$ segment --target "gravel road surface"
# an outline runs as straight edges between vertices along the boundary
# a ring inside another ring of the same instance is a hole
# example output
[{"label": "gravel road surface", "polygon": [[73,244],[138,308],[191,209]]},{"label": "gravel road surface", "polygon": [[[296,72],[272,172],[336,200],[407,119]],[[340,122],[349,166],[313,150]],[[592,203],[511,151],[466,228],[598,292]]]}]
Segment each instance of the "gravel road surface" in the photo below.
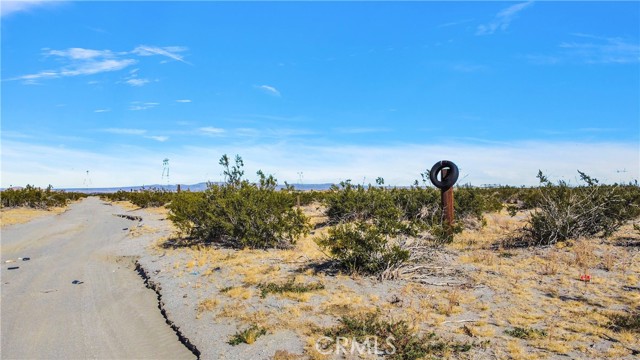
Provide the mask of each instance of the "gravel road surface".
[{"label": "gravel road surface", "polygon": [[[40,218],[25,224],[10,226],[1,230],[1,270],[0,331],[1,339],[0,356],[4,359],[62,358],[67,359],[107,358],[114,359],[194,359],[194,355],[181,344],[158,310],[156,294],[144,286],[143,281],[132,268],[133,258],[120,257],[115,250],[122,242],[127,241],[127,228],[136,226],[136,222],[113,215],[125,212],[116,206],[109,206],[96,197],[91,197],[73,205],[63,214]],[[27,262],[18,258],[30,258]]]}]

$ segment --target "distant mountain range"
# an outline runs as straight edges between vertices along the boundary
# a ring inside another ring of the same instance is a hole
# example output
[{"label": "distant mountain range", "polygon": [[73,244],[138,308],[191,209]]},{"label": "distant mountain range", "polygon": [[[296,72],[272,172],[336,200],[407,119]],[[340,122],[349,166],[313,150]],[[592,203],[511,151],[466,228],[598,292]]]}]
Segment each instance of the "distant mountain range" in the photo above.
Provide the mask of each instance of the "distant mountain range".
[{"label": "distant mountain range", "polygon": [[[152,189],[161,189],[174,192],[177,191],[177,185],[167,185],[153,184],[155,185],[134,186],[99,188],[70,188],[56,189],[58,190],[62,190],[70,192],[93,193],[111,193],[119,191],[136,191]],[[325,184],[290,184],[297,190],[307,191],[312,190],[327,190],[334,184],[327,183]],[[207,190],[207,182],[203,182],[190,185],[184,184],[180,184],[181,191],[193,191],[195,192]],[[279,185],[278,188],[284,188],[284,185]]]}]

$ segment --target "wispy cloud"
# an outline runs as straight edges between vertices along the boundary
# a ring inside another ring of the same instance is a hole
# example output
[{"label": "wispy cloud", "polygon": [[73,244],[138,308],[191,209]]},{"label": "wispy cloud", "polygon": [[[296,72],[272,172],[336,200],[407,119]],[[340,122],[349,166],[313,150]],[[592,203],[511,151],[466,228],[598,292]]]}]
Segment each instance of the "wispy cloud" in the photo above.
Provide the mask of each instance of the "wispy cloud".
[{"label": "wispy cloud", "polygon": [[220,135],[226,132],[225,131],[225,130],[221,128],[218,128],[209,126],[207,127],[202,127],[198,129],[199,132],[206,135]]},{"label": "wispy cloud", "polygon": [[267,94],[278,97],[281,97],[281,94],[279,90],[272,86],[268,85],[261,85],[256,87]]},{"label": "wispy cloud", "polygon": [[[63,62],[62,67],[50,70],[44,70],[36,73],[18,76],[7,80],[21,80],[28,84],[36,84],[39,80],[88,75],[92,75],[100,73],[118,71],[126,68],[139,62],[134,56],[144,57],[156,55],[162,56],[185,63],[189,64],[179,53],[187,50],[187,48],[174,46],[166,47],[143,46],[141,45],[131,51],[117,52],[110,50],[100,50],[74,47],[62,50],[51,49],[47,48],[43,49],[43,56],[46,58],[52,57]],[[152,81],[151,80],[138,78],[136,68],[124,82],[132,86],[142,86]]]},{"label": "wispy cloud", "polygon": [[130,103],[129,110],[134,111],[138,111],[150,109],[155,107],[159,105],[159,103],[155,102],[146,102],[134,101]]},{"label": "wispy cloud", "polygon": [[141,56],[151,56],[158,55],[162,56],[191,65],[189,62],[185,61],[183,56],[179,53],[186,51],[188,49],[185,47],[175,46],[163,47],[140,45],[133,50],[132,53]]},{"label": "wispy cloud", "polygon": [[0,8],[0,16],[4,17],[11,14],[21,12],[27,12],[39,7],[57,5],[64,1],[55,1],[47,0],[43,1],[27,0],[21,0],[19,1],[2,1]]},{"label": "wispy cloud", "polygon": [[373,133],[390,132],[391,130],[387,128],[383,128],[363,127],[352,127],[350,128],[335,128],[334,131],[344,134],[362,134]]},{"label": "wispy cloud", "polygon": [[604,37],[585,34],[577,33],[571,35],[587,40],[581,41],[562,42],[559,46],[568,55],[581,60],[586,63],[593,64],[619,64],[636,63],[640,62],[640,46],[637,41],[633,42],[615,37]]},{"label": "wispy cloud", "polygon": [[616,37],[607,37],[578,33],[574,33],[571,40],[562,42],[557,45],[557,51],[552,54],[528,54],[520,57],[532,64],[539,65],[576,64],[635,64],[640,63],[640,45],[637,40],[633,41]]},{"label": "wispy cloud", "polygon": [[112,58],[116,55],[109,50],[99,50],[79,48],[70,48],[66,50],[55,50],[45,49],[44,56],[55,56],[77,60],[85,60],[97,58]]},{"label": "wispy cloud", "polygon": [[132,78],[125,81],[125,83],[135,87],[141,87],[150,82],[150,80],[146,79],[136,78]]},{"label": "wispy cloud", "polygon": [[168,140],[170,138],[167,136],[146,136],[144,137],[150,139],[155,140],[160,142],[164,142]]},{"label": "wispy cloud", "polygon": [[441,24],[436,27],[440,28],[449,27],[464,24],[473,21],[473,19],[465,19],[467,20],[462,20],[445,23]]},{"label": "wispy cloud", "polygon": [[104,128],[106,129],[101,129],[102,132],[105,132],[113,134],[124,135],[142,135],[144,134],[148,131],[143,129],[123,128]]},{"label": "wispy cloud", "polygon": [[38,80],[87,75],[91,75],[106,72],[118,71],[136,63],[136,60],[130,59],[123,59],[121,60],[111,59],[93,60],[83,61],[79,63],[75,63],[57,70],[47,70],[32,74],[24,75],[9,79],[10,80],[22,80],[28,84],[32,84],[37,83]]},{"label": "wispy cloud", "polygon": [[527,1],[529,2],[519,3],[511,6],[500,11],[489,24],[482,24],[477,27],[476,35],[489,35],[494,34],[497,30],[504,31],[508,28],[511,23],[515,18],[517,14],[533,4],[533,1]]},{"label": "wispy cloud", "polygon": [[176,102],[181,103],[190,103],[193,101],[189,99],[178,99],[180,100],[176,100]]},{"label": "wispy cloud", "polygon": [[108,109],[97,109],[93,111],[96,113],[102,113],[109,112],[112,110]]}]

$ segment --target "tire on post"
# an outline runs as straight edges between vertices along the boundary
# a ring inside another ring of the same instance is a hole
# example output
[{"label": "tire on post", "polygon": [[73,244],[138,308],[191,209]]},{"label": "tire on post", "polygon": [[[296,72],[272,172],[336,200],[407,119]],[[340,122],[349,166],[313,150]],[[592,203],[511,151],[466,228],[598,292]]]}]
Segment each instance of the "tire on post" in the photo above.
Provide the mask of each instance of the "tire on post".
[{"label": "tire on post", "polygon": [[[459,170],[456,164],[451,161],[447,160],[443,160],[436,163],[431,169],[429,175],[430,179],[434,186],[442,190],[445,190],[451,188],[455,184],[458,179],[459,175]],[[449,169],[446,175],[442,180],[438,180],[438,174],[444,169]]]}]

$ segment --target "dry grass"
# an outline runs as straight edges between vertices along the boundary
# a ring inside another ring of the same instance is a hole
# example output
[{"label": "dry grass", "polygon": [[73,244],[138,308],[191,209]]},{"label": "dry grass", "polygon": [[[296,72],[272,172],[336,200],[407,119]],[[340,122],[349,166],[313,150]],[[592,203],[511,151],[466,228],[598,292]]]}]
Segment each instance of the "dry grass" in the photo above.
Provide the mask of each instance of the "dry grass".
[{"label": "dry grass", "polygon": [[[312,239],[327,229],[317,229],[314,234],[302,239],[291,250],[231,250],[200,246],[171,250],[160,250],[175,256],[175,272],[199,271],[203,283],[202,294],[197,303],[198,314],[214,311],[215,319],[237,322],[241,328],[249,324],[257,324],[272,330],[285,329],[294,331],[306,344],[304,358],[320,359],[327,358],[313,349],[324,328],[342,316],[379,311],[390,319],[405,320],[416,329],[473,340],[490,340],[491,344],[483,356],[520,359],[554,358],[560,356],[587,358],[630,358],[631,349],[639,349],[637,334],[626,332],[616,332],[608,326],[607,309],[632,309],[640,305],[640,293],[622,288],[640,286],[640,251],[635,247],[619,247],[617,243],[640,237],[626,226],[609,240],[581,239],[542,248],[504,249],[494,246],[523,224],[524,216],[510,217],[505,212],[487,215],[487,226],[478,230],[463,232],[447,250],[451,256],[439,267],[458,270],[453,282],[469,286],[432,285],[403,280],[380,283],[373,279],[315,272],[309,265],[320,263],[326,258]],[[327,288],[304,293],[286,293],[261,298],[259,284],[283,283],[292,278],[298,283],[322,282]],[[540,338],[518,339],[505,334],[505,330],[517,328],[545,330],[548,335]],[[316,207],[308,207],[307,211],[316,212],[311,222],[320,223],[324,220]],[[206,286],[224,290],[212,300]],[[616,340],[599,350],[590,345],[606,342],[608,337]],[[274,358],[298,358],[299,354],[275,353]],[[579,280],[586,271],[593,278],[588,284]],[[433,283],[446,283],[448,278],[439,279],[435,273]]]},{"label": "dry grass", "polygon": [[60,214],[66,211],[66,207],[58,207],[47,210],[27,208],[22,207],[20,208],[4,208],[0,209],[0,228],[12,225],[26,223],[37,218]]}]

